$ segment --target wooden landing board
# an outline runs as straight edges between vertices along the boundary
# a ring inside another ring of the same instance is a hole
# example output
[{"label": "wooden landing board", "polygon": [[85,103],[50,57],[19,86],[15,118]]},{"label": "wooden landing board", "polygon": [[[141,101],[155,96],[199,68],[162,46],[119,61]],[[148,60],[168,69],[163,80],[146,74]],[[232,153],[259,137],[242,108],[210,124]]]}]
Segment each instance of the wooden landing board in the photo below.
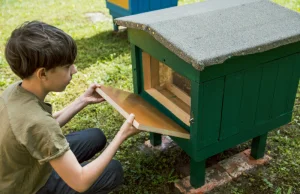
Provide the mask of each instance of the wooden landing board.
[{"label": "wooden landing board", "polygon": [[181,127],[158,110],[143,99],[139,95],[130,93],[128,92],[113,88],[104,86],[100,86],[102,87],[95,90],[110,104],[121,114],[126,118],[128,118],[129,114],[132,113],[135,115],[135,119],[133,125],[136,128],[144,131],[153,132],[166,135],[188,139],[190,139],[190,135],[188,131],[187,131]]}]

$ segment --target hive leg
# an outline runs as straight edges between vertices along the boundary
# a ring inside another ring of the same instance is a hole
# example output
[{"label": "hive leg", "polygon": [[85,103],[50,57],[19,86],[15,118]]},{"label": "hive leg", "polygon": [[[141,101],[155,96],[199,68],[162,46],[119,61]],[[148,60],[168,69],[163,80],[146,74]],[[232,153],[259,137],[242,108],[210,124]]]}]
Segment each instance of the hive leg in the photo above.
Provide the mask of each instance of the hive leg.
[{"label": "hive leg", "polygon": [[194,188],[198,188],[204,185],[205,183],[205,160],[198,162],[191,158],[190,163],[190,183]]},{"label": "hive leg", "polygon": [[267,134],[267,133],[260,136],[253,138],[251,148],[251,156],[256,159],[262,158],[264,155],[266,143],[267,138]]},{"label": "hive leg", "polygon": [[116,17],[112,15],[112,14],[111,12],[112,17],[113,21],[113,28],[114,32],[118,32],[118,25],[115,24],[114,21],[116,18]]},{"label": "hive leg", "polygon": [[154,133],[150,133],[150,143],[154,146],[160,145],[161,144],[161,140],[162,140],[161,134]]},{"label": "hive leg", "polygon": [[118,32],[118,24],[117,26],[114,22],[113,25],[113,30],[116,32]]}]

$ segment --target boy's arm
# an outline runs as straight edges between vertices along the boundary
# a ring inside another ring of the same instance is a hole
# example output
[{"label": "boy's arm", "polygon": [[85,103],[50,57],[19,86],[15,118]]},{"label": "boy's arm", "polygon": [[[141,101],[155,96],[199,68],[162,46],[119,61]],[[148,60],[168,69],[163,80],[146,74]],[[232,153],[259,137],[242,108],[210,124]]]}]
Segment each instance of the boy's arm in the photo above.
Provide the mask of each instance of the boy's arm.
[{"label": "boy's arm", "polygon": [[94,183],[104,170],[111,160],[119,147],[126,138],[130,136],[139,132],[139,130],[135,129],[132,125],[134,119],[134,115],[132,113],[126,121],[125,121],[120,130],[112,141],[109,145],[98,158],[83,167],[79,164],[75,156],[71,150],[67,151],[66,153],[59,157],[50,161],[50,164],[59,175],[70,187],[78,192],[84,192]]},{"label": "boy's arm", "polygon": [[56,120],[59,123],[60,127],[64,126],[67,122],[71,120],[74,116],[86,106],[88,106],[85,103],[80,100],[80,98],[78,98],[62,110],[57,112],[53,114],[53,116]]},{"label": "boy's arm", "polygon": [[61,128],[63,126],[69,121],[80,111],[89,104],[95,103],[99,103],[105,100],[99,95],[99,94],[95,92],[95,89],[101,86],[98,84],[93,84],[89,86],[89,87],[82,95],[69,105],[62,110],[57,112],[53,114],[53,116],[59,124]]}]

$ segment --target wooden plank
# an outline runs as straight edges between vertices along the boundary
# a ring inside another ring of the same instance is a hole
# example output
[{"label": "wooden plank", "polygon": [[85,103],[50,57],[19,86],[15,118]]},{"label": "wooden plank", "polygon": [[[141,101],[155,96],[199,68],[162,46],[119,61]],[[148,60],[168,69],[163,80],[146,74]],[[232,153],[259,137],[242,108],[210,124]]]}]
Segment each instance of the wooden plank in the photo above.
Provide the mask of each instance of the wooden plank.
[{"label": "wooden plank", "polygon": [[295,101],[295,97],[297,90],[299,82],[299,74],[300,70],[299,66],[300,60],[300,54],[296,54],[278,60],[279,69],[278,74],[278,79],[277,79],[275,92],[272,107],[272,117],[278,117],[292,111]]},{"label": "wooden plank", "polygon": [[142,64],[143,68],[144,82],[144,90],[150,89],[151,87],[151,72],[150,59],[150,55],[144,52],[142,52]]},{"label": "wooden plank", "polygon": [[277,60],[263,65],[262,70],[262,74],[259,93],[257,94],[258,96],[257,109],[256,111],[255,124],[259,125],[268,121],[272,119],[272,104],[274,96],[274,92],[276,87],[275,83],[276,83],[278,72],[278,64]]},{"label": "wooden plank", "polygon": [[151,83],[151,87],[153,88],[159,86],[160,82],[159,84],[159,61],[153,57],[151,55],[150,58],[150,69]]},{"label": "wooden plank", "polygon": [[[189,106],[185,103],[179,98],[175,95],[165,88],[161,88],[163,89],[158,89],[159,93],[160,91],[162,95],[163,95],[169,100],[174,103],[182,110],[189,115],[190,114],[190,106]],[[189,118],[191,116],[188,116],[188,117]]]},{"label": "wooden plank", "polygon": [[272,118],[274,118],[279,117],[279,116],[288,112],[287,107],[287,103],[289,87],[291,83],[293,72],[293,67],[294,63],[285,58],[282,60],[283,59],[278,60],[279,66],[278,70],[278,74],[274,96],[272,104]]},{"label": "wooden plank", "polygon": [[166,89],[167,89],[175,95],[185,103],[189,106],[191,106],[191,99],[189,95],[184,92],[176,86],[170,83],[168,83],[165,85]]},{"label": "wooden plank", "polygon": [[104,86],[101,86],[101,88],[97,88],[96,91],[121,114],[127,119],[130,113],[135,114],[135,119],[132,125],[138,129],[150,132],[158,133],[167,135],[177,137],[188,139],[190,138],[190,134],[186,130],[182,128],[177,124],[159,111],[139,96],[140,95],[130,93],[128,92],[113,88]]},{"label": "wooden plank", "polygon": [[219,137],[221,123],[222,105],[224,89],[224,77],[222,77],[217,79],[206,82],[200,85],[200,87],[203,87],[203,95],[198,97],[202,100],[201,107],[199,111],[201,113],[198,115],[194,115],[195,119],[199,120],[200,126],[198,133],[198,138],[197,142],[201,146],[205,146],[209,145],[218,141]]},{"label": "wooden plank", "polygon": [[143,79],[144,85],[144,90],[146,90],[152,88],[157,87],[160,85],[159,80],[159,61],[152,57],[147,53],[146,52],[142,52],[142,61],[143,73],[144,81]]},{"label": "wooden plank", "polygon": [[190,126],[190,121],[189,123],[190,117],[190,115],[186,112],[185,112],[183,108],[180,107],[178,103],[175,103],[175,102],[171,100],[163,94],[162,93],[162,92],[152,88],[152,89],[145,91],[158,101],[164,106],[168,109],[178,118],[187,125]]},{"label": "wooden plank", "polygon": [[245,131],[252,131],[253,135],[255,133],[253,127],[254,127],[256,110],[257,108],[258,95],[261,81],[262,71],[262,67],[258,66],[260,67],[251,68],[244,72],[243,81],[243,91],[238,121],[240,122],[239,124],[240,132],[245,133],[247,132]]},{"label": "wooden plank", "polygon": [[237,73],[226,76],[225,83],[224,98],[223,102],[222,119],[220,137],[220,139],[224,139],[236,134],[239,132],[238,122],[240,106],[242,97],[243,85],[243,72],[238,72],[240,73]]},{"label": "wooden plank", "polygon": [[299,85],[300,69],[300,54],[297,54],[290,58],[290,63],[293,63],[293,74],[291,79],[289,83],[288,93],[287,104],[287,111],[292,111],[295,103],[296,93],[297,95],[297,90]]}]

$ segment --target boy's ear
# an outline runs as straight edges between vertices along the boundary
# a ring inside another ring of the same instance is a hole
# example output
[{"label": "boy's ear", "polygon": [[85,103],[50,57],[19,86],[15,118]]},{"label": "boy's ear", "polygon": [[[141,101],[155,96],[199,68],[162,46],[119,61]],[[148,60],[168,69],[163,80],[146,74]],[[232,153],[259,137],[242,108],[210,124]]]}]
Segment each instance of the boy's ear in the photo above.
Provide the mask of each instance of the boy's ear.
[{"label": "boy's ear", "polygon": [[46,79],[46,69],[44,68],[39,68],[36,70],[36,74],[37,78],[42,80]]}]

